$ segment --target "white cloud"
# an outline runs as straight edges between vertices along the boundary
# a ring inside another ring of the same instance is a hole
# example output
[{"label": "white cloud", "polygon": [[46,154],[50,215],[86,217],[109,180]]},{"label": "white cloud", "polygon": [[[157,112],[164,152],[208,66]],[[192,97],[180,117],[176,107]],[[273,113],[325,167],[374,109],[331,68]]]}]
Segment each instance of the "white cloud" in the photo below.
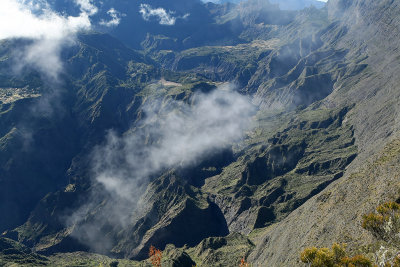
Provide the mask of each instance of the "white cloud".
[{"label": "white cloud", "polygon": [[186,14],[183,16],[176,17],[174,16],[175,12],[169,11],[168,12],[163,8],[155,8],[153,9],[150,5],[146,4],[141,4],[140,6],[140,10],[139,12],[141,13],[144,20],[149,21],[151,17],[156,17],[161,25],[168,25],[170,26],[175,25],[177,19],[185,19],[191,14]]},{"label": "white cloud", "polygon": [[111,18],[112,19],[108,21],[102,20],[100,21],[100,25],[102,25],[108,27],[114,27],[118,25],[119,25],[120,21],[121,21],[121,17],[126,16],[126,14],[122,14],[113,8],[111,8],[107,13]]},{"label": "white cloud", "polygon": [[[103,230],[105,225],[111,225],[113,229],[122,229],[135,220],[140,219],[141,209],[148,207],[148,203],[142,198],[151,177],[170,168],[194,166],[208,156],[228,148],[241,139],[252,126],[252,117],[255,110],[248,98],[234,91],[230,84],[208,93],[196,93],[190,101],[186,102],[173,100],[164,102],[153,100],[144,105],[144,119],[133,132],[120,136],[112,132],[108,134],[106,144],[95,149],[92,154],[93,166],[92,175],[95,185],[100,183],[102,187],[95,186],[87,203],[79,209],[67,219],[68,226],[74,226],[73,236],[96,251],[110,248],[114,245]],[[90,220],[86,221],[87,213],[96,210]]]},{"label": "white cloud", "polygon": [[94,5],[92,4],[92,0],[74,0],[76,4],[80,6],[82,12],[84,12],[90,15],[93,15],[97,13],[98,12],[98,8]]},{"label": "white cloud", "polygon": [[[160,118],[158,109],[162,104],[158,102],[151,102],[145,109],[146,119],[144,123],[148,132],[131,135],[127,135],[120,139],[111,133],[108,137],[109,144],[95,154],[95,172],[97,176],[97,181],[102,183],[108,189],[117,193],[121,196],[130,199],[138,181],[145,179],[161,170],[175,166],[186,166],[195,162],[211,151],[217,151],[242,137],[245,129],[249,129],[253,108],[247,98],[231,90],[224,90],[220,89],[208,94],[195,93],[191,105],[177,101],[170,103],[171,111]],[[142,145],[146,142],[140,138],[146,135],[157,137],[153,145]]]},{"label": "white cloud", "polygon": [[37,15],[33,13],[33,9],[37,9],[37,6],[32,6],[31,2],[26,3],[16,0],[2,0],[0,3],[0,39],[13,38],[28,38],[35,39],[48,38],[59,39],[72,32],[75,32],[80,29],[90,27],[90,21],[87,13],[83,12],[79,17],[67,17],[61,16],[49,9],[44,9],[42,15]]},{"label": "white cloud", "polygon": [[152,17],[158,17],[160,25],[174,25],[177,19],[173,16],[173,12],[167,12],[165,9],[161,8],[152,9],[150,5],[146,4],[141,4],[140,7],[140,11],[139,11],[142,15],[143,19],[147,21]]},{"label": "white cloud", "polygon": [[33,43],[25,48],[18,55],[17,70],[27,65],[35,67],[42,72],[49,78],[56,80],[62,68],[62,64],[59,57],[62,47],[73,43],[75,35],[78,31],[91,29],[90,16],[97,12],[97,8],[88,0],[76,0],[76,4],[80,6],[81,12],[79,16],[63,16],[50,9],[46,1],[42,1],[38,2],[18,0],[0,0],[0,39],[17,38],[23,38],[32,39]]}]

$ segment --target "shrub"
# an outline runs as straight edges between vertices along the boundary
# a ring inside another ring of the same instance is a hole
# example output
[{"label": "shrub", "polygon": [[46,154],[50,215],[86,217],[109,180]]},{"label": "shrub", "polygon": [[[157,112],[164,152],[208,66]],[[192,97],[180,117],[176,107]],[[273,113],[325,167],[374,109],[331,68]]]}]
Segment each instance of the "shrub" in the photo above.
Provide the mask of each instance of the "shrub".
[{"label": "shrub", "polygon": [[[387,243],[388,247],[395,248],[395,253],[391,252],[389,257],[386,255],[387,247],[380,246],[384,249],[383,257],[376,256],[380,266],[389,267],[400,267],[400,251],[398,251],[400,244],[400,204],[393,202],[387,202],[376,207],[376,212],[363,215],[362,227],[372,233],[377,238]],[[332,249],[311,247],[312,248],[306,248],[301,254],[300,259],[310,267],[373,267],[372,261],[362,255],[351,257],[346,256],[346,245],[335,243],[332,247]]]},{"label": "shrub", "polygon": [[341,259],[341,262],[342,266],[351,267],[372,267],[373,265],[371,261],[367,258],[365,256],[359,255],[357,255],[351,258],[345,257]]},{"label": "shrub", "polygon": [[351,258],[346,255],[346,244],[340,244],[334,243],[332,249],[326,248],[317,248],[315,247],[307,248],[302,252],[300,257],[301,261],[311,267],[373,267],[372,262],[367,258],[361,255],[358,255]]},{"label": "shrub", "polygon": [[149,249],[149,258],[151,262],[152,266],[157,267],[161,267],[162,251],[158,249],[151,245]]},{"label": "shrub", "polygon": [[249,267],[249,264],[246,262],[244,256],[241,260],[239,267]]},{"label": "shrub", "polygon": [[363,216],[362,227],[367,230],[371,232],[375,237],[384,241],[389,242],[400,245],[400,240],[398,234],[400,231],[400,204],[393,202],[387,202],[378,206],[375,213],[370,213]]}]

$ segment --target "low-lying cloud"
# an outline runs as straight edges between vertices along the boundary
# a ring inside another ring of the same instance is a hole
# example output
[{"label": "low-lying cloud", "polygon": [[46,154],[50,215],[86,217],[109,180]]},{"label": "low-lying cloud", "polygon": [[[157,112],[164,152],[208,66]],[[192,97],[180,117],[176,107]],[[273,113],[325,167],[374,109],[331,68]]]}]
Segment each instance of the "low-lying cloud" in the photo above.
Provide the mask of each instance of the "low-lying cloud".
[{"label": "low-lying cloud", "polygon": [[[140,202],[140,198],[144,193],[151,177],[171,168],[179,168],[195,165],[214,152],[230,146],[241,139],[245,134],[246,130],[250,129],[254,108],[248,99],[234,91],[221,88],[210,93],[195,93],[189,104],[178,100],[165,103],[154,101],[145,106],[144,111],[146,119],[132,132],[121,136],[109,131],[105,145],[95,149],[93,153],[93,183],[102,186],[96,186],[90,201],[73,215],[69,220],[70,225],[75,225],[74,236],[94,250],[104,252],[112,247],[112,242],[105,237],[107,235],[100,229],[123,229],[132,220],[132,216],[141,210],[138,206]],[[94,210],[98,212],[88,220],[87,213]],[[102,244],[101,249],[97,244]]]},{"label": "low-lying cloud", "polygon": [[185,19],[191,14],[186,14],[183,16],[174,16],[175,12],[171,11],[167,11],[163,8],[152,8],[150,5],[146,4],[142,4],[141,3],[139,12],[144,20],[148,21],[153,17],[154,17],[158,20],[160,25],[168,25],[170,26],[175,25],[177,19]]},{"label": "low-lying cloud", "polygon": [[[131,197],[129,185],[130,178],[135,180],[145,178],[164,169],[174,166],[184,166],[192,164],[208,153],[228,145],[243,136],[244,132],[250,125],[250,118],[252,107],[246,98],[233,91],[217,90],[209,94],[198,93],[193,96],[192,105],[177,101],[170,103],[169,106],[174,109],[167,114],[159,114],[157,108],[161,105],[157,101],[149,104],[145,108],[146,119],[144,123],[144,132],[138,132],[118,138],[113,134],[109,133],[107,145],[95,152],[95,170],[97,181],[101,182],[107,190],[114,191],[121,197]],[[123,183],[124,187],[116,186]]]}]

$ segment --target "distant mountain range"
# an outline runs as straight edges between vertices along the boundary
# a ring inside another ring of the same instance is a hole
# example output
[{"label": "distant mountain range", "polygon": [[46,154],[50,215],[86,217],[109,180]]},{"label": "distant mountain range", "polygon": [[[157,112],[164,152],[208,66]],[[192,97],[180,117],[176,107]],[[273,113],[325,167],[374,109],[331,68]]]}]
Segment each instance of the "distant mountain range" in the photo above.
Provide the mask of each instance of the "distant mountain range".
[{"label": "distant mountain range", "polygon": [[278,4],[281,9],[286,10],[299,10],[303,9],[307,7],[314,6],[318,8],[321,8],[325,6],[325,3],[321,1],[315,0],[270,0],[271,3],[275,3]]},{"label": "distant mountain range", "polygon": [[[220,8],[205,5],[199,0],[151,0],[141,3],[142,2],[123,0],[105,0],[98,3],[98,12],[91,17],[97,30],[110,33],[133,48],[140,49],[141,43],[146,37],[148,33],[155,35],[163,35],[176,38],[178,42],[185,42],[184,47],[198,46],[202,40],[203,44],[212,40],[212,43],[218,43],[217,39],[223,39],[225,44],[229,40],[236,43],[240,24],[231,17],[235,10],[235,5],[228,5],[224,7],[225,17],[221,20],[215,21],[216,17],[211,9],[215,10]],[[277,4],[283,10],[293,11],[296,10],[301,10],[309,6],[323,7],[325,3],[315,0],[263,0],[261,1],[249,0],[243,1],[241,5],[239,1],[232,1],[238,5],[251,6],[260,5],[260,8],[271,11],[262,19],[270,24],[281,24],[283,20],[287,21],[287,14],[278,17],[285,12],[275,12]],[[80,13],[79,9],[72,1],[60,0],[50,0],[51,6],[56,10],[65,14],[76,15]],[[111,20],[109,11],[114,9],[119,19],[119,23],[110,27],[106,27],[101,22]],[[247,19],[241,15],[242,21]]]},{"label": "distant mountain range", "polygon": [[[307,7],[314,6],[318,8],[321,8],[325,6],[325,3],[321,1],[315,0],[270,0],[271,4],[272,3],[278,4],[281,9],[286,10],[299,10],[303,9]],[[236,4],[241,2],[245,0],[217,0],[211,1],[203,0],[203,2],[224,3],[236,3]]]}]

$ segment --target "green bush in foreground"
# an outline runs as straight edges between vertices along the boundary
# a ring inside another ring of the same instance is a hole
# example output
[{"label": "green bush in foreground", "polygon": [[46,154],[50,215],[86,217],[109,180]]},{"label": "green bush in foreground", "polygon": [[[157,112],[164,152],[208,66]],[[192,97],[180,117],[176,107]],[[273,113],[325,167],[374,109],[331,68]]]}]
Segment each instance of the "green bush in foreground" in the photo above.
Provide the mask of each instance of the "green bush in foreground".
[{"label": "green bush in foreground", "polygon": [[[381,255],[376,254],[377,262],[379,266],[390,267],[400,267],[400,204],[393,202],[387,202],[377,207],[375,212],[363,215],[362,227],[370,232],[379,240],[385,242],[380,245],[382,251],[385,251]],[[311,247],[312,248],[306,248],[301,254],[301,261],[311,267],[369,267],[376,266],[366,257],[362,255],[358,255],[353,257],[348,257],[346,254],[346,245],[335,243],[332,247],[332,249]]]},{"label": "green bush in foreground", "polygon": [[400,245],[400,238],[398,234],[400,231],[400,204],[393,202],[387,202],[378,206],[375,213],[370,213],[363,216],[362,227],[367,230],[371,232],[375,237],[386,242],[388,242],[398,246]]},{"label": "green bush in foreground", "polygon": [[371,261],[367,258],[361,255],[358,255],[351,258],[347,256],[345,244],[340,244],[334,243],[331,249],[327,248],[317,248],[315,247],[307,248],[302,252],[300,257],[301,261],[311,267],[372,267],[373,265]]}]

